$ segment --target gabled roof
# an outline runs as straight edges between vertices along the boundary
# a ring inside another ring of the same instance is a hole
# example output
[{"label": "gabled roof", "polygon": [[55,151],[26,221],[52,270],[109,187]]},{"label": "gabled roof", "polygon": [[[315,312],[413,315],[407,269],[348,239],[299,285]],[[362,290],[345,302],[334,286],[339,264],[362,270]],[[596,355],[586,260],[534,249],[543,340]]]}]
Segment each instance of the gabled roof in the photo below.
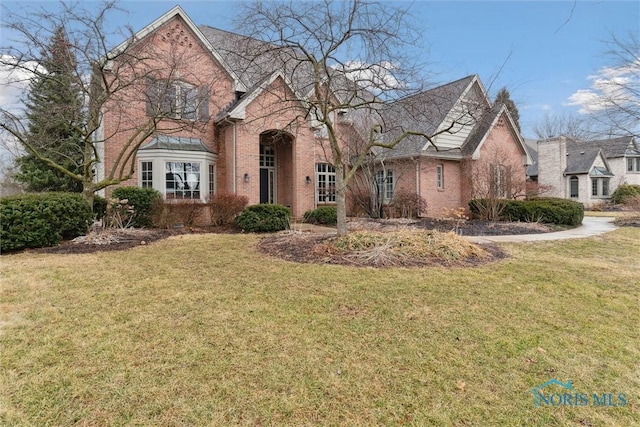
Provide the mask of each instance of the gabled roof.
[{"label": "gabled roof", "polygon": [[522,153],[526,155],[526,164],[531,164],[532,160],[526,147],[525,143],[516,126],[505,104],[501,104],[493,107],[490,111],[486,112],[467,139],[462,147],[461,151],[464,156],[473,156],[474,159],[478,157],[480,149],[493,128],[494,128],[502,117],[507,122],[511,132]]},{"label": "gabled roof", "polygon": [[618,138],[596,140],[586,142],[589,144],[596,146],[602,150],[605,157],[608,158],[624,157],[626,155],[640,155],[640,146],[632,135]]},{"label": "gabled roof", "polygon": [[309,63],[295,59],[302,56],[292,48],[280,46],[250,37],[204,25],[199,27],[202,34],[217,50],[224,59],[239,77],[247,89],[254,87],[276,71],[280,71],[290,79],[291,88],[298,93],[307,93],[313,85],[313,80]]},{"label": "gabled roof", "polygon": [[246,107],[271,85],[277,78],[281,78],[292,92],[296,94],[296,99],[301,101],[304,99],[301,95],[296,93],[288,79],[283,74],[281,70],[276,70],[259,81],[241,97],[237,99],[225,108],[216,116],[215,121],[217,122],[226,118],[231,119],[239,119],[241,120],[246,118]]},{"label": "gabled roof", "polygon": [[566,167],[564,173],[565,175],[576,174],[585,174],[590,173],[596,159],[600,156],[608,171],[610,170],[608,163],[602,151],[599,147],[595,146],[588,142],[580,142],[567,139],[566,152]]},{"label": "gabled roof", "polygon": [[[382,112],[385,130],[384,139],[390,141],[399,136],[405,131],[416,131],[431,135],[435,134],[453,108],[463,96],[478,79],[476,75],[471,75],[455,81],[408,97],[395,102]],[[385,158],[396,158],[411,157],[421,155],[426,151],[435,151],[431,145],[421,136],[409,135],[392,149],[384,153]]]},{"label": "gabled roof", "polygon": [[123,42],[110,51],[110,57],[114,56],[128,48],[132,44],[142,39],[155,31],[160,27],[175,17],[179,17],[193,33],[195,36],[211,54],[215,59],[229,75],[234,82],[235,90],[240,91],[246,91],[246,87],[233,68],[229,65],[224,57],[220,53],[203,34],[188,16],[180,6],[175,6],[166,13],[139,31],[131,38]]}]

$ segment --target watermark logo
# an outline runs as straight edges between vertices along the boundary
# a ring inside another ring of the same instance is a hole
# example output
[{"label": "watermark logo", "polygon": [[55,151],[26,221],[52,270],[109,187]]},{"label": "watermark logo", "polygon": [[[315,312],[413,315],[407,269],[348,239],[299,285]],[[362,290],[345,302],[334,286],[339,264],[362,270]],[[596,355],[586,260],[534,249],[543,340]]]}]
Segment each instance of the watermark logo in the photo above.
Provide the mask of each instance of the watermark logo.
[{"label": "watermark logo", "polygon": [[627,397],[625,393],[617,393],[599,392],[585,393],[576,391],[573,386],[570,380],[564,383],[556,379],[552,379],[530,390],[533,395],[533,399],[534,407],[548,406],[557,407],[562,406],[581,407],[585,406],[604,407],[619,407],[627,405]]}]

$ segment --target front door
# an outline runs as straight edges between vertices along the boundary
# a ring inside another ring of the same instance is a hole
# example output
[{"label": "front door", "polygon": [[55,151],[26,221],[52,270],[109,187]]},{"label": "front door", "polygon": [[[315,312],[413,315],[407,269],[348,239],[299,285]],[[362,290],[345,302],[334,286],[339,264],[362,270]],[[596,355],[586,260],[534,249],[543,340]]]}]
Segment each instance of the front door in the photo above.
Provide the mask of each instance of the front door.
[{"label": "front door", "polygon": [[260,203],[273,204],[276,200],[276,179],[275,156],[275,151],[272,146],[260,145]]}]

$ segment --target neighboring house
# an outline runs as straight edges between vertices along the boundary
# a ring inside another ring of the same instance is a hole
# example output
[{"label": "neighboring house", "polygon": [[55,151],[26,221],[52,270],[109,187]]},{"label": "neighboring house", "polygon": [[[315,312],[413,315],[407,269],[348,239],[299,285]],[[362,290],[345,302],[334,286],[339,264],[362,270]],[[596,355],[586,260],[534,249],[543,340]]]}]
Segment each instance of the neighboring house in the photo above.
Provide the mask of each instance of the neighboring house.
[{"label": "neighboring house", "polygon": [[548,196],[572,199],[581,202],[588,207],[609,200],[613,192],[620,184],[640,184],[640,145],[633,136],[592,141],[577,141],[564,136],[538,141],[538,164],[537,179],[540,186],[550,189],[544,194]]},{"label": "neighboring house", "polygon": [[[168,199],[206,200],[214,194],[223,192],[247,196],[250,204],[275,203],[289,206],[296,218],[318,205],[335,204],[335,171],[325,153],[326,135],[295,101],[309,93],[313,83],[301,68],[292,79],[283,71],[289,64],[268,55],[260,61],[249,61],[251,51],[262,46],[264,42],[205,26],[197,27],[180,7],[176,7],[133,36],[138,50],[155,54],[144,86],[131,89],[130,99],[113,101],[104,112],[103,136],[108,142],[99,147],[104,161],[98,168],[98,174],[114,166],[114,159],[135,133],[135,124],[158,111],[165,113],[156,133],[137,151],[134,178],[121,184],[155,188]],[[506,108],[492,106],[478,77],[473,75],[392,104],[382,115],[382,140],[390,140],[406,129],[435,136],[432,144],[422,137],[410,136],[390,151],[378,152],[376,179],[388,204],[399,191],[420,194],[427,202],[427,215],[439,216],[444,208],[466,207],[474,192],[476,176],[485,169],[490,179],[489,187],[504,197],[519,196],[511,189],[525,179],[524,169],[530,161],[521,138]],[[345,111],[336,118],[343,140],[362,138],[370,133],[363,126],[371,121],[360,111]],[[166,52],[179,56],[171,58],[173,68],[161,65]],[[123,130],[123,120],[131,120],[130,131]],[[136,96],[134,91],[146,91],[144,97]],[[179,79],[170,81],[167,72]]]}]

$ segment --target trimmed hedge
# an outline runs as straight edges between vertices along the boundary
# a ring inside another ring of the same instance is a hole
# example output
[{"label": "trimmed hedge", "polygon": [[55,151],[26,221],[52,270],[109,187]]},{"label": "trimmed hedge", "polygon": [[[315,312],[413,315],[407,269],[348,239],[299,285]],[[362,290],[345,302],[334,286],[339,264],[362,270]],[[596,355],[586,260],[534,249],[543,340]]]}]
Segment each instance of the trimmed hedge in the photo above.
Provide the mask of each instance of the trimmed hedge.
[{"label": "trimmed hedge", "polygon": [[0,250],[4,252],[28,248],[33,248],[53,246],[57,244],[63,239],[70,239],[86,233],[93,220],[93,213],[91,208],[79,193],[35,193],[18,195],[0,198]]},{"label": "trimmed hedge", "polygon": [[[581,203],[571,200],[556,198],[537,198],[539,199],[517,200],[502,200],[504,207],[500,214],[500,220],[507,221],[538,222],[574,226],[581,224],[584,216],[584,207]],[[469,202],[469,206],[472,213],[476,217],[481,210],[483,204],[488,202],[484,199],[474,199]]]},{"label": "trimmed hedge", "polygon": [[637,196],[640,196],[640,185],[630,184],[621,184],[612,194],[612,202],[616,204],[625,204],[631,199]]},{"label": "trimmed hedge", "polygon": [[288,229],[290,220],[290,209],[284,206],[276,204],[259,204],[249,206],[243,210],[241,214],[236,217],[236,222],[241,229],[248,232],[274,232]]},{"label": "trimmed hedge", "polygon": [[314,210],[308,211],[304,213],[304,221],[308,223],[315,224],[335,225],[337,222],[337,211],[335,206],[323,206]]},{"label": "trimmed hedge", "polygon": [[152,208],[154,205],[154,201],[163,197],[157,190],[150,188],[143,188],[131,186],[126,186],[124,187],[118,187],[113,190],[112,197],[120,200],[127,199],[129,206],[133,207],[134,211],[133,218],[131,225],[136,228],[151,227],[153,226],[153,215]]}]

